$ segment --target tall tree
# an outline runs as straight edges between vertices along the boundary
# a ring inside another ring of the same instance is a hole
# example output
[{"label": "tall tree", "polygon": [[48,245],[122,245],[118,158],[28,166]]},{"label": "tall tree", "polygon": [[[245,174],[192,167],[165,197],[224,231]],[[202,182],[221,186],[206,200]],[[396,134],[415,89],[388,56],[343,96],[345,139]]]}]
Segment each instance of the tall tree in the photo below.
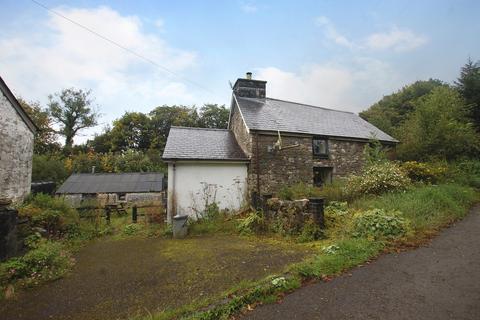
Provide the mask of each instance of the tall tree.
[{"label": "tall tree", "polygon": [[216,104],[204,104],[200,109],[200,113],[199,126],[207,128],[213,128],[226,129],[228,125],[230,110],[223,105],[220,106]]},{"label": "tall tree", "polygon": [[462,96],[454,89],[447,87],[438,87],[425,97],[417,101],[415,110],[401,128],[399,138],[401,143],[397,151],[400,158],[406,160],[428,160],[434,158],[449,160],[466,156],[475,156],[479,151],[479,139],[474,129],[473,125],[468,118],[468,110]]},{"label": "tall tree", "polygon": [[57,137],[55,131],[52,126],[52,120],[47,110],[45,110],[41,107],[39,102],[26,102],[23,98],[18,98],[19,103],[32,119],[38,127],[38,131],[36,133],[34,141],[34,153],[39,154],[52,153],[60,150],[60,144],[56,140]]},{"label": "tall tree", "polygon": [[151,144],[152,137],[152,133],[150,119],[146,114],[139,112],[126,112],[121,118],[117,119],[113,122],[113,126],[109,134],[112,146],[112,151],[125,151],[129,149],[142,150],[148,150]]},{"label": "tall tree", "polygon": [[366,110],[358,114],[363,118],[387,133],[394,136],[397,134],[396,130],[408,117],[414,110],[416,101],[423,96],[427,95],[434,89],[441,86],[447,86],[442,81],[434,79],[430,79],[427,81],[418,81],[404,87],[400,90],[392,94],[385,96],[379,101],[371,106]]},{"label": "tall tree", "polygon": [[455,83],[457,88],[464,98],[470,110],[470,115],[475,125],[477,130],[480,131],[480,62],[474,62],[469,58],[467,62],[461,69],[460,76]]},{"label": "tall tree", "polygon": [[195,107],[179,106],[176,105],[172,106],[163,105],[156,108],[149,113],[151,119],[152,129],[155,135],[151,145],[152,148],[157,148],[162,151],[163,151],[169,131],[171,126],[179,126],[194,127],[198,126],[199,120],[199,116]]},{"label": "tall tree", "polygon": [[80,130],[91,127],[96,126],[99,115],[97,111],[92,106],[92,100],[90,97],[91,91],[77,90],[73,88],[65,89],[58,93],[49,96],[49,101],[48,105],[49,109],[49,113],[56,123],[60,125],[58,133],[65,137],[65,149],[70,150],[73,143],[73,138],[77,135]]}]

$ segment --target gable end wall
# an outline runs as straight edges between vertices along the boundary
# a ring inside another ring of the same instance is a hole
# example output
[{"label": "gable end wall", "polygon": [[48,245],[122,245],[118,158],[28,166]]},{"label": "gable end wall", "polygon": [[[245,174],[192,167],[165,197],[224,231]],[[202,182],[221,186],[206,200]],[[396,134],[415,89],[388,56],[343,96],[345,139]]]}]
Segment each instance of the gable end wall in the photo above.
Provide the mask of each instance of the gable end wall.
[{"label": "gable end wall", "polygon": [[17,202],[22,201],[26,195],[30,193],[31,181],[33,144],[34,136],[32,132],[4,95],[0,92],[0,189],[0,197],[5,197]]}]

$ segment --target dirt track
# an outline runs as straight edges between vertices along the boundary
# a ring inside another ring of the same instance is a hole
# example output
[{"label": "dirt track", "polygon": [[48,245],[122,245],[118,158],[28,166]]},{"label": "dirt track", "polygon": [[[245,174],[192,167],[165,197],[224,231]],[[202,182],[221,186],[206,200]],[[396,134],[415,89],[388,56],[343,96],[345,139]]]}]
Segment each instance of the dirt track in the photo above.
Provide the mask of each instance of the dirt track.
[{"label": "dirt track", "polygon": [[382,256],[376,261],[366,266],[355,269],[351,272],[329,282],[318,283],[304,287],[287,296],[280,304],[264,305],[246,315],[243,319],[437,319],[480,319],[480,206],[476,206],[467,217],[450,228],[445,230],[428,245],[412,251]]}]

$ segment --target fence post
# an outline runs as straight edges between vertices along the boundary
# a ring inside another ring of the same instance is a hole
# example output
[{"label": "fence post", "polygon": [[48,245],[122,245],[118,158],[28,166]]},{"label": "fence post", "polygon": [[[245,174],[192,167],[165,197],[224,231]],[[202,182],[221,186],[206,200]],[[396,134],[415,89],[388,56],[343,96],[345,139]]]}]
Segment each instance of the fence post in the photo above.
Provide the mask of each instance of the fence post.
[{"label": "fence post", "polygon": [[315,222],[320,228],[324,228],[325,227],[324,214],[324,199],[322,198],[310,198],[309,201],[309,210],[312,215]]},{"label": "fence post", "polygon": [[108,205],[105,209],[106,213],[106,218],[107,224],[110,224],[111,214],[110,206],[109,208]]},{"label": "fence post", "polygon": [[132,221],[133,223],[137,223],[137,207],[135,204],[132,208]]}]

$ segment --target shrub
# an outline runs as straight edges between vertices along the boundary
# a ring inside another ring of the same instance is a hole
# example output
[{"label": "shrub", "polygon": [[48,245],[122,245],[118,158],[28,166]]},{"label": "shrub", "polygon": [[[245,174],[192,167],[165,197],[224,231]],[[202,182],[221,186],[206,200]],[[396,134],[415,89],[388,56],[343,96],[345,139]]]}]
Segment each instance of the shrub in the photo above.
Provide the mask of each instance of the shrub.
[{"label": "shrub", "polygon": [[308,242],[318,240],[324,238],[324,234],[322,230],[318,225],[313,219],[307,219],[304,224],[301,232],[298,238],[299,243],[300,242]]},{"label": "shrub", "polygon": [[336,217],[341,216],[343,216],[348,213],[348,204],[349,203],[345,202],[331,201],[325,208],[325,215]]},{"label": "shrub", "polygon": [[471,186],[475,188],[480,188],[480,160],[463,160],[450,164],[450,165],[446,174],[449,180],[464,185]]},{"label": "shrub", "polygon": [[409,178],[413,181],[433,183],[437,182],[444,177],[447,171],[447,166],[437,163],[424,163],[413,161],[408,161],[403,163],[402,163],[401,167]]},{"label": "shrub", "polygon": [[326,184],[320,188],[318,192],[318,196],[320,196],[324,198],[327,202],[334,201],[343,201],[347,199],[347,195],[345,193],[345,184],[343,180],[336,180],[331,183],[327,184]]},{"label": "shrub", "polygon": [[19,208],[19,216],[28,220],[30,228],[40,228],[46,230],[49,236],[64,236],[70,233],[77,233],[79,226],[79,216],[77,211],[73,209],[62,199],[43,194],[36,194],[36,195],[27,200],[23,206]]},{"label": "shrub", "polygon": [[401,169],[399,166],[391,162],[383,162],[367,166],[359,176],[353,175],[348,178],[345,188],[346,193],[352,198],[365,194],[380,194],[392,191],[405,190],[410,184],[410,180]]},{"label": "shrub", "polygon": [[409,227],[408,222],[399,211],[391,211],[387,212],[381,209],[372,209],[356,215],[353,221],[353,235],[357,237],[362,237],[374,239],[392,239],[406,235]]},{"label": "shrub", "polygon": [[45,281],[57,279],[67,272],[73,264],[73,260],[70,253],[64,247],[61,243],[49,241],[43,239],[38,242],[34,248],[21,257],[17,257],[0,264],[0,285],[4,286],[17,280],[21,280],[23,285],[33,285]]},{"label": "shrub", "polygon": [[295,200],[321,196],[321,190],[316,187],[302,183],[297,184],[283,187],[278,193],[278,197],[283,200]]},{"label": "shrub", "polygon": [[130,224],[128,224],[124,226],[123,233],[126,235],[135,235],[141,228],[142,227],[138,224],[134,223]]},{"label": "shrub", "polygon": [[241,219],[236,229],[242,234],[247,235],[266,231],[266,223],[264,215],[262,211],[251,211],[245,218]]}]

